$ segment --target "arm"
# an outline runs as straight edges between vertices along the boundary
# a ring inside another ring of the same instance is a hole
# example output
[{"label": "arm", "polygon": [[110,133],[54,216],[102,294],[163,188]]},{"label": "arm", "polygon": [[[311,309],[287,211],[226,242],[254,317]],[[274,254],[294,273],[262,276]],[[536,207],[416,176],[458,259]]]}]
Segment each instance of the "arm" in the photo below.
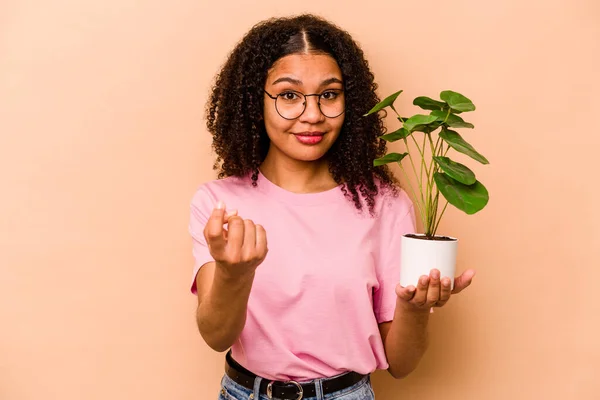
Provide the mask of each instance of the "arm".
[{"label": "arm", "polygon": [[428,346],[428,333],[427,328],[429,316],[429,312],[413,312],[397,305],[394,317],[393,322],[386,322],[379,325],[389,365],[388,371],[394,378],[399,379],[406,376],[415,369],[423,356]]},{"label": "arm", "polygon": [[382,322],[379,326],[389,366],[388,371],[394,378],[399,379],[404,377],[411,373],[417,366],[427,349],[429,341],[429,335],[427,329],[431,307],[441,307],[448,301],[451,295],[458,293],[469,286],[474,275],[474,270],[468,270],[456,279],[454,290],[450,290],[450,279],[446,278],[440,279],[439,271],[434,269],[429,276],[422,276],[419,280],[417,287],[409,286],[405,288],[399,285],[396,289],[397,299],[393,322]]},{"label": "arm", "polygon": [[413,307],[398,297],[396,302],[396,306],[393,321],[380,324],[380,330],[389,366],[388,371],[394,378],[399,379],[405,377],[415,369],[422,358],[428,346],[429,338],[427,327],[429,319],[429,307],[424,309]]},{"label": "arm", "polygon": [[[198,303],[196,318],[199,331],[208,345],[216,351],[225,351],[237,340],[245,325],[247,305],[256,269],[265,259],[267,252],[266,234],[265,229],[249,220],[243,220],[236,215],[226,215],[223,203],[219,203],[212,213],[204,229],[204,236],[214,262],[209,262],[201,267],[196,277],[196,284],[198,292]],[[226,223],[229,229],[223,228]]]},{"label": "arm", "polygon": [[221,267],[217,267],[215,261],[201,267],[196,279],[198,291],[198,305],[196,315],[198,328],[204,340],[210,347],[219,352],[226,351],[238,338],[245,324],[246,318],[247,304],[254,277],[254,272],[236,278],[227,275]]}]

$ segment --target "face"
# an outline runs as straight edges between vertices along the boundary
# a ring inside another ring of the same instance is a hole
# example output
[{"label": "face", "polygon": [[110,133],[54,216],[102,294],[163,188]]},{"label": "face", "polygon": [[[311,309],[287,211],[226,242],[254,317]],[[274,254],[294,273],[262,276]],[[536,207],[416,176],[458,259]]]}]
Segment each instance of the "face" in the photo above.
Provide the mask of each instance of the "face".
[{"label": "face", "polygon": [[[306,96],[306,108],[298,118],[290,120],[284,118],[277,112],[275,100],[264,94],[264,119],[266,130],[271,142],[269,156],[285,157],[301,161],[314,161],[323,157],[331,147],[339,135],[344,121],[344,113],[329,119],[319,110],[319,96]],[[268,72],[265,91],[274,96],[279,96],[277,103],[280,112],[286,109],[302,108],[303,100],[294,93],[311,94],[325,93],[321,98],[321,108],[330,116],[338,113],[327,113],[335,103],[339,107],[339,101],[344,102],[342,88],[343,90],[342,74],[338,64],[331,56],[319,54],[294,54],[279,59]]]}]

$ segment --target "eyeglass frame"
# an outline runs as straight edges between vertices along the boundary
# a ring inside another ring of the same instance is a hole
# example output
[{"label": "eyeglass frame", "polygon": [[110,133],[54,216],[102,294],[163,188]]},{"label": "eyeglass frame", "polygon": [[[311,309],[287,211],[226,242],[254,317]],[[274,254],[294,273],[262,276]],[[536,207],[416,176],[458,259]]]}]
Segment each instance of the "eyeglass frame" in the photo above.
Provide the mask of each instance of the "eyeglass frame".
[{"label": "eyeglass frame", "polygon": [[[325,93],[329,91],[334,91],[334,90],[339,92],[344,93],[344,89],[327,89],[320,93],[310,94],[304,94],[304,93],[292,90],[285,91],[275,96],[272,95],[264,89],[263,90],[267,96],[275,101],[275,108],[278,114],[283,118],[287,120],[294,120],[299,118],[303,115],[306,110],[307,106],[307,97],[316,96],[318,97],[317,102],[318,107],[321,114],[328,118],[336,118],[345,113],[345,105],[341,112],[338,115],[331,117],[324,114],[321,108],[320,97]],[[283,94],[288,92],[292,92],[297,93],[303,95],[305,99],[303,111],[296,117],[292,118],[287,118],[282,115],[279,111],[276,104],[278,97]]]}]

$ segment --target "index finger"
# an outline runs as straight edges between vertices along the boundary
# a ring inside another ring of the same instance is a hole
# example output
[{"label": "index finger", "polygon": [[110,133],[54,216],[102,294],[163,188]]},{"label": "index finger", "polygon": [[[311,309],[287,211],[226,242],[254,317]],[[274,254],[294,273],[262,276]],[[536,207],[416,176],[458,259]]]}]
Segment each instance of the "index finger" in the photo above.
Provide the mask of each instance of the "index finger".
[{"label": "index finger", "polygon": [[225,245],[224,230],[223,226],[224,222],[225,210],[225,204],[221,201],[219,201],[213,210],[209,218],[205,227],[205,237],[209,245],[213,248],[221,248]]}]

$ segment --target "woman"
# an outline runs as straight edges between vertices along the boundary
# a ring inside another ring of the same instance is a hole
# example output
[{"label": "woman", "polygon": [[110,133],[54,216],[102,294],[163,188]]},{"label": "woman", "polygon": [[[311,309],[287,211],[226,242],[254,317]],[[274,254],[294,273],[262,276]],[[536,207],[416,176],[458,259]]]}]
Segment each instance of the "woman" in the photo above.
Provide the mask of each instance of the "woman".
[{"label": "woman", "polygon": [[[451,294],[449,277],[440,277],[437,269],[422,277],[417,287],[399,287],[400,235],[415,231],[413,204],[385,166],[373,168],[373,159],[385,154],[385,142],[379,139],[384,131],[381,116],[362,116],[378,102],[375,81],[361,50],[347,32],[316,16],[306,15],[265,21],[253,27],[233,50],[217,78],[207,107],[208,129],[212,133],[220,179],[202,185],[192,199],[190,229],[196,261],[192,291],[198,295],[197,321],[200,333],[208,345],[217,351],[228,351],[220,398],[230,399],[267,398],[296,399],[374,399],[369,374],[377,369],[387,369],[396,378],[404,377],[416,367],[427,346],[427,327],[430,307],[445,305]],[[474,272],[468,271],[455,280],[455,294],[469,285]]]}]

